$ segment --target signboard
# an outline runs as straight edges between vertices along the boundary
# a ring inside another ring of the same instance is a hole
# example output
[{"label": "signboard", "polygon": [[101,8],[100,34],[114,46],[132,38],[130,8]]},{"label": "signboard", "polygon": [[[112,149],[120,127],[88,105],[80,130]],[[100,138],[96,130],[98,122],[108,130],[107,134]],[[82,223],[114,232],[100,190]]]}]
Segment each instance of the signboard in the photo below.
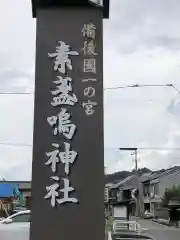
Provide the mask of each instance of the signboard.
[{"label": "signboard", "polygon": [[36,70],[35,89],[34,141],[33,146],[32,191],[32,211],[31,240],[48,239],[54,239],[69,240],[76,239],[80,240],[84,239],[89,240],[95,239],[104,240],[104,165],[103,156],[104,152],[103,135],[103,71],[102,48],[102,8],[71,8],[69,9],[63,8],[61,9],[42,9],[38,11],[37,20]]}]

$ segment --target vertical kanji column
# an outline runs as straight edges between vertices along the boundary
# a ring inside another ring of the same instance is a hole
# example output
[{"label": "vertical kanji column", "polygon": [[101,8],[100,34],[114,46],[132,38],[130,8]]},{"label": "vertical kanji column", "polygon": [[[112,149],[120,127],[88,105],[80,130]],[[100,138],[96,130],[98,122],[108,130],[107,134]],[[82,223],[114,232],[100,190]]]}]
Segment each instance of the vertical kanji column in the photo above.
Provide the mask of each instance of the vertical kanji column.
[{"label": "vertical kanji column", "polygon": [[104,154],[103,131],[103,65],[102,42],[102,21],[103,17],[101,8],[92,7],[90,8],[55,8],[39,9],[37,16],[36,70],[35,83],[35,103],[34,126],[33,158],[32,179],[32,215],[31,232],[30,236],[31,240],[48,240],[53,239],[70,240],[74,239],[81,240],[104,240]]}]

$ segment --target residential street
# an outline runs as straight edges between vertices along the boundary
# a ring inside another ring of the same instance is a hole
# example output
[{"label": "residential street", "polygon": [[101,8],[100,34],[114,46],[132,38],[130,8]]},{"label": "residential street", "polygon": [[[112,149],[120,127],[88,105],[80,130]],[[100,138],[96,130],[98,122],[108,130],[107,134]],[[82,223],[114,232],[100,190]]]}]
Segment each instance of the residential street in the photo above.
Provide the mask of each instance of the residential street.
[{"label": "residential street", "polygon": [[180,229],[165,226],[152,222],[151,220],[147,220],[142,219],[138,220],[137,220],[143,228],[144,228],[148,229],[148,233],[152,235],[155,239],[156,240],[179,240],[180,238]]}]

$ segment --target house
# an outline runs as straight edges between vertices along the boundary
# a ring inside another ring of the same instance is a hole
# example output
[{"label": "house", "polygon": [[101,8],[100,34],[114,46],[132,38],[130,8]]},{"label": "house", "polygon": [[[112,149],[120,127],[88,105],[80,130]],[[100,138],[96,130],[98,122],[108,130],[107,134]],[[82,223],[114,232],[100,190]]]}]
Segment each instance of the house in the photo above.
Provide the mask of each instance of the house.
[{"label": "house", "polygon": [[21,182],[17,182],[19,191],[20,191],[24,199],[25,205],[27,208],[30,208],[31,202],[31,190],[32,192],[31,185],[31,181],[19,181]]},{"label": "house", "polygon": [[170,169],[165,172],[157,177],[153,179],[150,180],[150,210],[153,215],[154,217],[155,215],[156,211],[160,206],[161,208],[161,202],[162,200],[166,189],[174,187],[172,186],[175,185],[180,185],[180,167],[176,167],[171,169]]},{"label": "house", "polygon": [[149,174],[144,174],[140,177],[140,181],[142,184],[143,189],[144,205],[144,210],[149,212],[151,207],[150,204],[150,183],[151,179],[153,179],[157,177],[157,173],[147,173]]},{"label": "house", "polygon": [[29,181],[22,181],[18,182],[14,181],[0,181],[0,210],[1,216],[8,213],[5,212],[11,212],[13,208],[19,204],[18,198],[14,192],[14,191],[16,187],[21,194],[21,195],[24,200],[24,206],[28,208],[30,207],[31,191],[31,182]]},{"label": "house", "polygon": [[117,184],[112,184],[109,188],[109,198],[108,199],[109,205],[112,205],[117,203],[117,193],[118,189],[116,185]]},{"label": "house", "polygon": [[126,212],[126,217],[129,218],[129,214],[135,214],[136,208],[135,199],[133,199],[132,195],[132,191],[137,188],[138,184],[137,179],[138,178],[134,175],[126,178],[111,186],[110,192],[109,195],[111,196],[110,199],[110,203],[113,207],[114,210],[119,213],[123,213],[123,215],[124,217]]},{"label": "house", "polygon": [[[117,183],[112,185],[109,191],[109,200],[111,205],[115,205],[119,204],[128,206],[129,210],[132,215],[138,214],[142,214],[142,212],[147,211],[151,212],[154,217],[157,211],[161,206],[162,199],[164,195],[166,188],[170,188],[174,185],[180,185],[180,167],[177,166],[166,170],[162,170],[155,172],[150,173],[146,173],[138,177],[134,175],[126,178],[122,180]],[[136,199],[132,197],[132,193],[134,189],[138,189],[142,193],[139,193],[139,197]],[[140,201],[137,205],[136,201]],[[139,209],[136,208],[139,207]]]},{"label": "house", "polygon": [[163,170],[156,172],[148,174],[145,174],[140,177],[140,183],[141,181],[143,187],[144,203],[144,209],[151,212],[154,217],[156,213],[156,210],[160,208],[161,206],[162,199],[164,195],[166,188],[170,188],[174,185],[180,185],[180,167],[177,166],[166,170]]}]

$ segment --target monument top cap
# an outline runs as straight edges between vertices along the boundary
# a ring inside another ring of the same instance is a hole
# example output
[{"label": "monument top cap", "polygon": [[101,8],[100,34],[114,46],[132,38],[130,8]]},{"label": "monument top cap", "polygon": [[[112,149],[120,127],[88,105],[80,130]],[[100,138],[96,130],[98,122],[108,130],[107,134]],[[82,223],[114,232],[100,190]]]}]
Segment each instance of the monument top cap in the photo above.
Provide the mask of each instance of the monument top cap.
[{"label": "monument top cap", "polygon": [[108,17],[109,19],[109,0],[31,0],[32,2],[32,6],[33,18],[36,18],[37,14],[37,9],[40,8],[44,8],[59,7],[90,7],[92,6],[97,7],[102,7],[103,9],[103,18],[107,19]]}]

